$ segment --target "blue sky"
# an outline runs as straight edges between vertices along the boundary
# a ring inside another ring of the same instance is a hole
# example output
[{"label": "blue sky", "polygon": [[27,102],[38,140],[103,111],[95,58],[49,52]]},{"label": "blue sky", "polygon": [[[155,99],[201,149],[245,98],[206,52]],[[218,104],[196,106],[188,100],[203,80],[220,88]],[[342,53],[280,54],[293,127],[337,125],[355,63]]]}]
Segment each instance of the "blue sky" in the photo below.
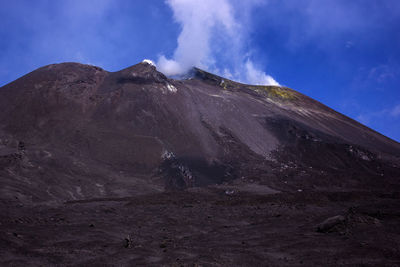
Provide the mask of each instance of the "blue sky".
[{"label": "blue sky", "polygon": [[257,0],[174,0],[162,1],[155,0],[141,1],[119,0],[65,0],[61,1],[41,0],[30,1],[16,0],[12,1],[0,0],[0,87],[37,68],[48,64],[69,61],[93,64],[110,71],[116,71],[137,63],[147,58],[156,62],[159,69],[168,74],[177,74],[184,71],[192,64],[239,81],[254,83],[278,83],[299,91],[359,121],[393,139],[400,141],[400,0]]}]

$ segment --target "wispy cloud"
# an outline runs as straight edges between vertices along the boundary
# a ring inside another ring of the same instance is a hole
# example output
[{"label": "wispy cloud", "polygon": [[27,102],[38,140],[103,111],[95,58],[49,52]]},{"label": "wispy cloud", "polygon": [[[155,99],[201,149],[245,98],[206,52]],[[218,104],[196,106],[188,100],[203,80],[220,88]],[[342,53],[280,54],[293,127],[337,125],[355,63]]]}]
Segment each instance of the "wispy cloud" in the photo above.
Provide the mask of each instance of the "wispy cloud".
[{"label": "wispy cloud", "polygon": [[400,117],[400,104],[398,104],[398,105],[391,109],[390,114],[391,116],[396,117]]},{"label": "wispy cloud", "polygon": [[367,112],[360,114],[356,117],[357,120],[364,124],[369,124],[375,120],[379,120],[383,118],[390,119],[396,119],[400,118],[400,104],[397,104],[397,105],[377,111]]},{"label": "wispy cloud", "polygon": [[[224,75],[230,76],[230,78],[243,82],[258,84],[264,84],[279,85],[274,79],[261,70],[256,68],[244,48],[244,38],[247,34],[242,22],[235,14],[235,8],[244,5],[227,0],[205,0],[201,1],[193,0],[168,0],[166,3],[172,8],[176,22],[180,24],[182,28],[177,41],[177,46],[173,54],[172,58],[167,58],[164,54],[160,56],[157,63],[157,68],[167,75],[176,75],[183,74],[191,68],[195,66]],[[248,1],[244,9],[238,11],[250,12],[252,7],[260,3],[257,1]],[[227,66],[223,66],[223,72],[218,69],[218,61],[223,61]],[[245,20],[245,16],[241,18]]]},{"label": "wispy cloud", "polygon": [[212,59],[212,54],[210,42],[216,31],[227,35],[232,36],[237,26],[233,17],[232,8],[228,1],[224,0],[210,0],[198,1],[170,0],[166,2],[173,10],[175,20],[183,27],[177,41],[178,45],[171,60],[162,55],[159,60],[157,65],[161,71],[168,75],[173,75],[182,74],[194,66],[205,67],[209,66]]},{"label": "wispy cloud", "polygon": [[394,78],[396,78],[395,77],[399,71],[397,69],[393,69],[391,66],[387,65],[381,65],[371,68],[368,74],[368,79],[369,81],[373,81],[381,84],[385,82]]},{"label": "wispy cloud", "polygon": [[400,141],[399,136],[399,130],[398,126],[400,123],[400,104],[398,104],[381,110],[373,111],[366,111],[362,113],[355,117],[361,123],[368,126],[389,137],[390,137],[399,142]]},{"label": "wispy cloud", "polygon": [[34,69],[47,64],[68,61],[79,61],[83,63],[91,62],[101,66],[105,57],[97,57],[95,53],[106,50],[103,34],[104,20],[109,11],[114,9],[112,0],[92,0],[82,1],[78,0],[58,1],[37,0],[35,1],[19,0],[10,2],[0,1],[0,18],[2,26],[0,30],[0,44],[1,48],[0,57],[0,69],[5,68],[9,69],[9,74],[0,74],[0,85],[10,81]]},{"label": "wispy cloud", "polygon": [[303,0],[291,1],[269,0],[269,7],[266,11],[265,18],[275,28],[279,27],[281,32],[284,32],[287,37],[287,42],[284,44],[290,49],[295,50],[300,47],[311,44],[319,49],[331,51],[341,45],[344,47],[354,46],[358,42],[371,41],[369,40],[362,40],[354,38],[363,34],[371,37],[368,33],[381,29],[387,24],[385,22],[398,18],[400,11],[400,2],[396,0],[374,1],[370,1],[356,0],[351,1],[343,0]]},{"label": "wispy cloud", "polygon": [[279,86],[279,83],[273,78],[262,71],[258,70],[250,60],[248,60],[245,65],[246,73],[246,79],[250,84],[259,85],[275,85]]},{"label": "wispy cloud", "polygon": [[391,91],[396,85],[397,78],[400,74],[400,66],[396,62],[390,61],[383,64],[381,64],[369,67],[361,67],[354,73],[354,77],[350,86],[352,90],[357,91],[361,91],[359,90],[374,92],[381,91],[379,92],[387,91]]}]

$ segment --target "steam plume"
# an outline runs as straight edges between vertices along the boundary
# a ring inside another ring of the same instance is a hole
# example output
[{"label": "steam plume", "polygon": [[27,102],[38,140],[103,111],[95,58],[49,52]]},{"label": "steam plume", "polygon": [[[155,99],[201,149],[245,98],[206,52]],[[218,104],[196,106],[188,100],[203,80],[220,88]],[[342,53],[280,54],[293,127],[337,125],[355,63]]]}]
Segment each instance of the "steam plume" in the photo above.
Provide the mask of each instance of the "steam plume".
[{"label": "steam plume", "polygon": [[[229,76],[235,80],[254,84],[279,85],[272,77],[257,69],[249,58],[241,56],[247,54],[243,49],[243,41],[244,31],[242,26],[234,16],[234,7],[229,0],[167,0],[166,3],[172,8],[174,15],[174,19],[183,27],[177,41],[177,47],[171,59],[169,59],[162,55],[158,59],[157,66],[158,70],[169,76],[184,74],[191,68],[195,66],[220,74]],[[223,58],[231,65],[222,72],[216,66],[217,58]],[[255,1],[250,1],[248,5],[254,5]]]}]

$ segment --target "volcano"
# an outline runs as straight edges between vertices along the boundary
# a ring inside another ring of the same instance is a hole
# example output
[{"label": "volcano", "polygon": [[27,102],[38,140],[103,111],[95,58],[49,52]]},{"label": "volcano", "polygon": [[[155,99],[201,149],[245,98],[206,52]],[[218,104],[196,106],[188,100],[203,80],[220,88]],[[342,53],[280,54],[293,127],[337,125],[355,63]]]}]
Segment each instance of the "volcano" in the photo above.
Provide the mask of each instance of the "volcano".
[{"label": "volcano", "polygon": [[292,89],[275,86],[258,86],[243,84],[194,68],[182,79],[167,78],[148,60],[117,72],[108,72],[98,67],[76,63],[53,64],[38,69],[0,88],[0,188],[1,206],[0,261],[2,265],[191,265],[285,265],[400,264],[399,200],[400,196],[400,144]]}]

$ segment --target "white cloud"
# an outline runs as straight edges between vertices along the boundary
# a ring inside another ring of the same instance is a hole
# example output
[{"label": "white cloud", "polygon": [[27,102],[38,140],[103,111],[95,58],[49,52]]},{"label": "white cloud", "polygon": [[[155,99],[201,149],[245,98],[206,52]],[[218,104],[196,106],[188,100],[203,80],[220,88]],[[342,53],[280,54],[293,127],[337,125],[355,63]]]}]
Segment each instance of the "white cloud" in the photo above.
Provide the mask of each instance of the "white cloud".
[{"label": "white cloud", "polygon": [[157,64],[157,69],[163,73],[168,76],[172,76],[181,74],[187,71],[190,67],[188,68],[184,68],[182,64],[177,61],[172,59],[167,59],[163,54],[158,60]]},{"label": "white cloud", "polygon": [[357,116],[356,119],[358,121],[361,123],[366,125],[370,123],[371,119],[369,115],[365,114],[361,114]]},{"label": "white cloud", "polygon": [[144,59],[142,62],[142,63],[146,63],[150,65],[155,67],[156,65],[155,64],[152,60],[148,59]]},{"label": "white cloud", "polygon": [[399,104],[393,108],[392,109],[390,112],[390,115],[394,117],[396,117],[400,116],[400,104]]},{"label": "white cloud", "polygon": [[377,120],[380,120],[385,117],[385,118],[389,118],[396,119],[400,116],[400,104],[398,104],[394,106],[395,107],[381,109],[381,110],[363,113],[364,114],[359,114],[356,118],[358,121],[364,124],[369,124]]},{"label": "white cloud", "polygon": [[[246,55],[248,54],[243,50],[246,31],[241,22],[235,15],[235,10],[231,0],[167,0],[166,3],[170,6],[173,11],[175,20],[181,25],[182,29],[178,37],[177,46],[171,59],[163,55],[160,56],[157,63],[158,70],[169,76],[183,74],[191,68],[195,66],[222,75],[226,74],[231,78],[238,81],[250,83],[255,81],[264,84],[278,84],[274,79],[260,70],[256,69]],[[240,8],[239,13],[250,12],[251,8],[256,5],[259,1],[250,1],[245,4],[239,2],[235,5]],[[216,66],[219,60],[224,61],[224,64],[229,64],[229,66],[223,66],[223,71],[219,72]],[[243,8],[244,4],[247,8]]]},{"label": "white cloud", "polygon": [[397,70],[388,65],[379,65],[370,69],[368,76],[368,80],[371,82],[383,83],[391,79],[395,78]]},{"label": "white cloud", "polygon": [[233,34],[233,30],[235,27],[235,22],[233,16],[231,7],[227,0],[205,0],[201,1],[193,0],[168,0],[167,3],[173,10],[175,20],[183,27],[177,41],[178,45],[175,51],[172,59],[167,59],[164,55],[160,56],[157,65],[159,70],[167,75],[173,75],[182,74],[194,66],[203,67],[207,66],[207,62],[211,60],[210,41],[214,28],[221,27],[221,31],[229,35]]},{"label": "white cloud", "polygon": [[245,65],[246,71],[246,79],[248,83],[256,85],[271,85],[280,86],[278,82],[275,79],[261,71],[255,68],[253,64],[250,60],[248,60]]}]

